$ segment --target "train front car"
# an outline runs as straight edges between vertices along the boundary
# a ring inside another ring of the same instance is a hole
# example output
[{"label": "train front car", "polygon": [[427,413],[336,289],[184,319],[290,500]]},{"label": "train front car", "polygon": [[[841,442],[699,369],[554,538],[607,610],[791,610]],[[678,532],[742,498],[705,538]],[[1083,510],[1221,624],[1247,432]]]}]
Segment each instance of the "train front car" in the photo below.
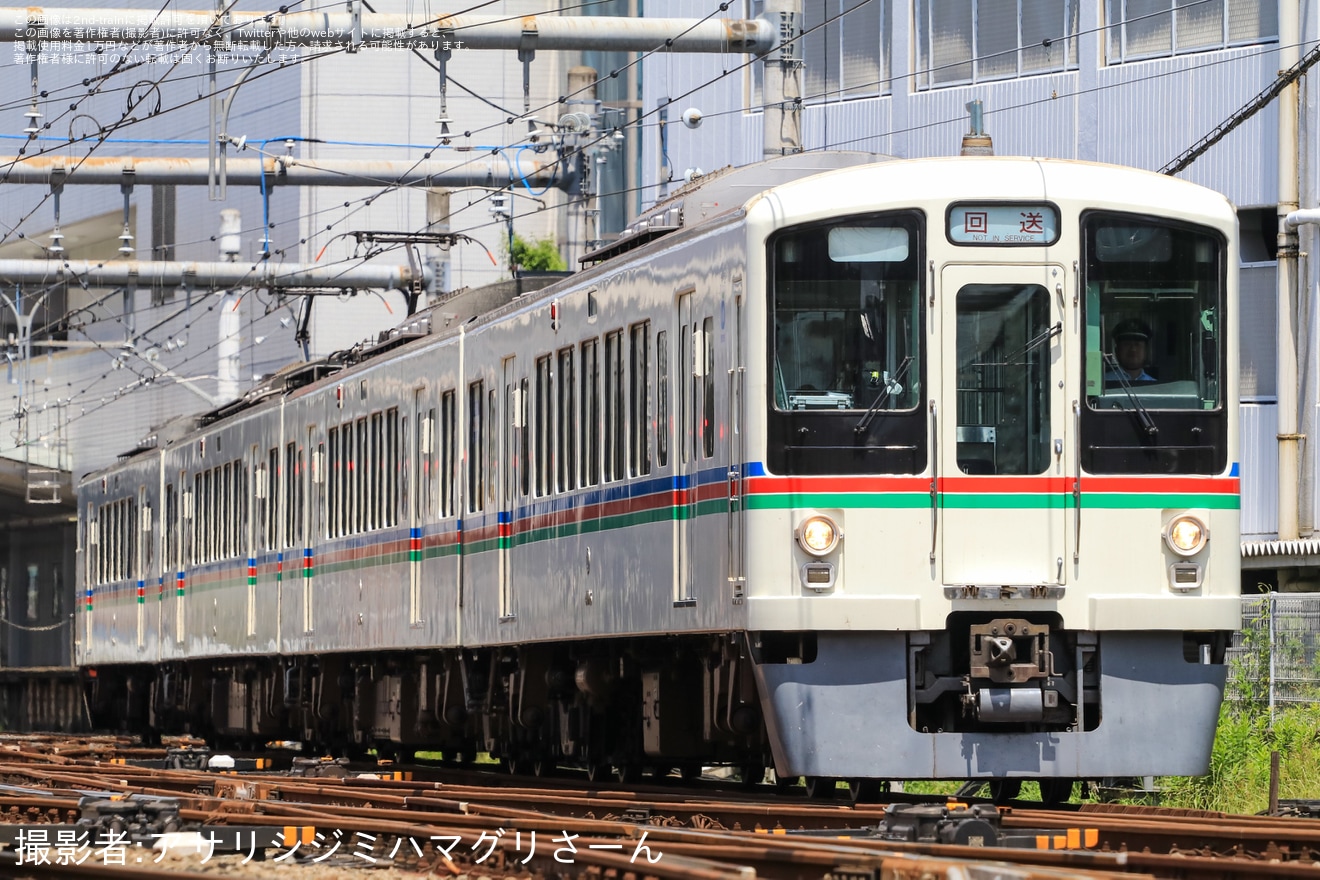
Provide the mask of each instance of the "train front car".
[{"label": "train front car", "polygon": [[1239,614],[1235,213],[1223,197],[1185,182],[1129,169],[1046,160],[987,158],[880,164],[779,187],[748,206],[750,300],[747,392],[749,463],[744,481],[749,639],[778,774],[792,777],[1073,779],[1206,772],[1226,676],[1223,653]]}]

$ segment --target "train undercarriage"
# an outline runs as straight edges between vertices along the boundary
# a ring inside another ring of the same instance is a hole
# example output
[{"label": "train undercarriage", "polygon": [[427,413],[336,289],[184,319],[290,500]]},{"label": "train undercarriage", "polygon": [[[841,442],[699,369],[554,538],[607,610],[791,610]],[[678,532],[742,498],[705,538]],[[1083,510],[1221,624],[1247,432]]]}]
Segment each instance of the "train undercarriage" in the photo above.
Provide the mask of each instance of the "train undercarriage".
[{"label": "train undercarriage", "polygon": [[[733,633],[528,644],[473,649],[209,659],[149,666],[108,666],[90,678],[89,704],[94,727],[147,734],[190,733],[226,748],[254,749],[272,741],[297,741],[308,754],[411,760],[420,753],[454,762],[490,755],[518,774],[550,775],[559,767],[583,768],[592,779],[694,774],[713,764],[736,768],[744,780],[759,781],[773,767],[830,797],[836,779],[872,787],[893,779],[1043,780],[1072,785],[1072,780],[1149,774],[1171,766],[1182,773],[1204,772],[1224,683],[1227,634],[1214,632],[1088,632],[1063,629],[1056,615],[954,614],[945,630],[930,632]],[[1144,746],[1159,739],[1162,712],[1186,720],[1186,747],[1172,757]]]},{"label": "train undercarriage", "polygon": [[755,683],[741,635],[528,645],[446,651],[214,659],[146,666],[103,668],[90,681],[90,706],[96,727],[154,734],[185,732],[234,747],[256,747],[272,741],[298,741],[311,753],[363,757],[373,750],[379,756],[408,761],[419,752],[440,753],[449,760],[470,760],[482,752],[500,760],[516,773],[548,774],[559,766],[582,766],[592,777],[613,774],[624,781],[643,773],[698,772],[704,764],[729,764],[758,779],[771,763]]}]

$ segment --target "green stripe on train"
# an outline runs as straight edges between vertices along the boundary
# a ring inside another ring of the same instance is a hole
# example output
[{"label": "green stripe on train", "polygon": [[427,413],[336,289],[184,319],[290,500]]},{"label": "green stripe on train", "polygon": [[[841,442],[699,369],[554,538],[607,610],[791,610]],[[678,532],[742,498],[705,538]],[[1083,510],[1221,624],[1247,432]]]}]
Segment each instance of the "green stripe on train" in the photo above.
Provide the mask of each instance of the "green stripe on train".
[{"label": "green stripe on train", "polygon": [[[896,509],[912,509],[930,506],[931,501],[929,493],[802,493],[798,494],[768,494],[747,496],[747,509],[758,510],[805,508]],[[1235,509],[1240,507],[1240,496],[1220,494],[1156,494],[1082,493],[1082,507],[1094,509],[1146,509],[1179,508]],[[1072,493],[941,493],[938,505],[943,509],[1063,509],[1073,507]]]}]

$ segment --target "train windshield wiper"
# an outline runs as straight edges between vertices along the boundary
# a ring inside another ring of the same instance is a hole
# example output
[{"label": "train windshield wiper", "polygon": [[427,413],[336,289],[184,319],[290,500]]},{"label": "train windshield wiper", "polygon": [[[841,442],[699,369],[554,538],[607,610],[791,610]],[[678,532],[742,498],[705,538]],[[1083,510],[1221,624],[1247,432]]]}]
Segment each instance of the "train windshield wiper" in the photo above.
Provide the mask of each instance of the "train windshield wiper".
[{"label": "train windshield wiper", "polygon": [[1155,439],[1158,433],[1158,427],[1154,422],[1148,411],[1135,393],[1129,380],[1126,371],[1119,366],[1114,355],[1109,353],[1104,353],[1102,357],[1108,371],[1112,372],[1130,402],[1144,433],[1151,439]]},{"label": "train windshield wiper", "polygon": [[859,434],[865,431],[883,404],[897,391],[903,390],[900,382],[904,377],[913,359],[913,355],[907,355],[901,362],[899,367],[894,376],[885,379],[885,389],[868,408],[855,426],[854,431]]},{"label": "train windshield wiper", "polygon": [[989,366],[993,367],[1020,366],[1027,362],[1023,359],[1035,349],[1048,340],[1061,334],[1064,328],[1061,321],[1042,331],[1032,338],[1021,348],[997,362],[977,362],[971,366]]}]

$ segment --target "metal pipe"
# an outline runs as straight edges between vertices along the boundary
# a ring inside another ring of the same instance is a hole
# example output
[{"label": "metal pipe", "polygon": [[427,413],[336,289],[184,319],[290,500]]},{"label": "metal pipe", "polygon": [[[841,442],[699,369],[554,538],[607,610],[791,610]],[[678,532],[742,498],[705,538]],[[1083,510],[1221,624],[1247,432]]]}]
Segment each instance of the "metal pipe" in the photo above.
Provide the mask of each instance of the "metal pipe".
[{"label": "metal pipe", "polygon": [[[1299,537],[1298,518],[1298,463],[1297,330],[1296,325],[1298,240],[1294,226],[1289,227],[1288,218],[1299,206],[1298,165],[1298,86],[1294,80],[1280,92],[1278,107],[1279,122],[1277,152],[1278,177],[1276,402],[1278,455],[1278,540],[1295,540]],[[1279,70],[1287,70],[1299,61],[1299,16],[1297,0],[1278,0],[1279,50]]]},{"label": "metal pipe", "polygon": [[[227,164],[227,183],[234,185],[260,185],[264,167],[267,186],[334,186],[338,187],[431,186],[484,186],[493,181],[526,180],[529,185],[567,187],[570,183],[555,170],[559,163],[555,153],[533,154],[526,150],[521,157],[482,156],[446,161],[300,159],[285,156],[257,159],[230,159]],[[206,185],[209,181],[209,158],[127,157],[90,156],[80,159],[63,156],[44,156],[31,158],[0,157],[0,181],[10,184],[49,184],[63,175],[62,185],[121,185],[125,171],[133,171],[137,184]]]},{"label": "metal pipe", "polygon": [[[761,20],[652,18],[639,19],[555,15],[512,17],[465,15],[444,16],[418,27],[415,16],[385,13],[314,12],[271,12],[230,11],[230,25],[223,33],[231,45],[328,47],[358,45],[397,48],[440,48],[448,41],[455,48],[486,50],[516,50],[524,45],[526,31],[536,31],[536,50],[660,51],[690,53],[764,53],[774,47],[778,29]],[[204,40],[217,19],[214,11],[32,7],[0,8],[0,43],[44,39],[47,28],[97,27],[109,22],[147,42],[191,44]]]},{"label": "metal pipe", "polygon": [[[119,287],[132,283],[139,287],[172,286],[219,289],[232,288],[360,288],[407,289],[418,273],[408,266],[371,264],[332,266],[322,264],[280,263],[129,261],[73,261],[0,259],[0,284],[52,284],[65,281],[84,281],[88,286]],[[422,283],[431,283],[433,271],[428,267],[422,267]]]},{"label": "metal pipe", "polygon": [[801,0],[766,0],[763,23],[773,28],[780,43],[764,60],[763,91],[763,156],[769,158],[802,152],[801,125],[802,68],[800,44],[802,13]]}]

